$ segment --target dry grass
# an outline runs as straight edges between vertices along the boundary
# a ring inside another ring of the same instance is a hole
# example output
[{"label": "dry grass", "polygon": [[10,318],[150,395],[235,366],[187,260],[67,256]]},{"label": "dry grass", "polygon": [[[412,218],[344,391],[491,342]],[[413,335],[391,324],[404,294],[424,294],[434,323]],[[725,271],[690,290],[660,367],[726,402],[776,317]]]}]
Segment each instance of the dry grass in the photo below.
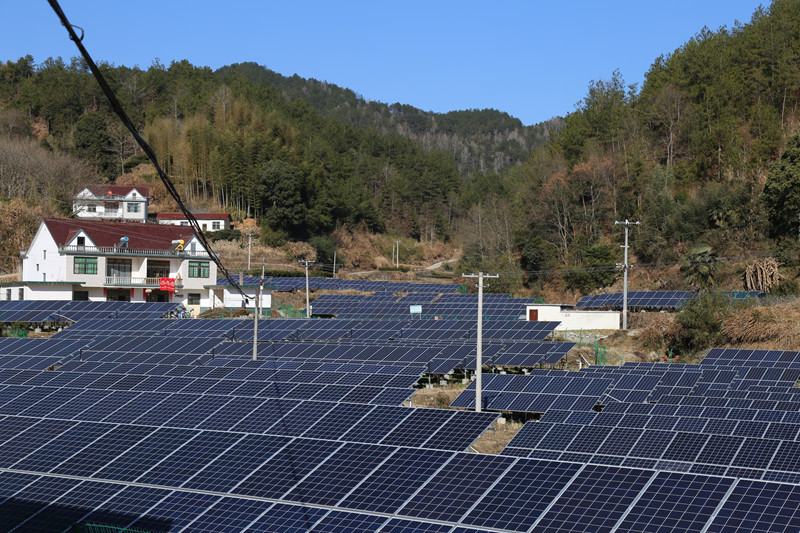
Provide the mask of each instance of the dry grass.
[{"label": "dry grass", "polygon": [[522,427],[523,423],[509,421],[502,424],[495,423],[486,431],[478,439],[471,448],[478,453],[496,454],[501,453]]},{"label": "dry grass", "polygon": [[447,385],[445,386],[435,386],[429,389],[427,388],[417,389],[414,393],[411,399],[411,403],[414,407],[429,408],[447,408],[466,387],[462,385]]},{"label": "dry grass", "polygon": [[738,310],[723,321],[723,331],[730,340],[728,347],[758,349],[791,350],[800,350],[800,302],[794,301],[768,306],[749,307]]},{"label": "dry grass", "polygon": [[[509,422],[499,424],[495,422],[491,427],[481,435],[471,448],[478,453],[486,453],[495,454],[500,453],[522,427],[522,423]],[[411,405],[418,408],[447,408],[458,395],[466,389],[464,385],[447,385],[430,388],[417,389],[411,399]]]}]

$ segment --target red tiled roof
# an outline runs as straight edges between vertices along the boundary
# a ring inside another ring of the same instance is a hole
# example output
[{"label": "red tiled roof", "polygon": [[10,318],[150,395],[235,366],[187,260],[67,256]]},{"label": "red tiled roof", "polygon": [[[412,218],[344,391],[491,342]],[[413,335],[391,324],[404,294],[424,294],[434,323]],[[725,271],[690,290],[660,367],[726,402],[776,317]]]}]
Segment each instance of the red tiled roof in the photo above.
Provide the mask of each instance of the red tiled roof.
[{"label": "red tiled roof", "polygon": [[190,228],[183,226],[153,224],[97,221],[84,219],[63,219],[45,218],[43,221],[58,246],[66,245],[75,234],[82,229],[96,246],[113,246],[119,244],[121,237],[125,236],[129,238],[128,244],[129,248],[169,250],[173,241],[181,239],[187,241],[194,235]]},{"label": "red tiled roof", "polygon": [[[193,213],[196,219],[201,220],[209,220],[230,219],[230,213]],[[182,220],[187,219],[183,213],[159,213],[156,217],[157,220]]]},{"label": "red tiled roof", "polygon": [[83,187],[79,187],[76,192],[80,192],[84,189],[87,189],[96,196],[101,197],[110,195],[113,196],[125,196],[135,189],[144,197],[146,198],[148,195],[149,188],[145,186],[134,186],[112,185],[96,184],[94,185],[90,185]]}]

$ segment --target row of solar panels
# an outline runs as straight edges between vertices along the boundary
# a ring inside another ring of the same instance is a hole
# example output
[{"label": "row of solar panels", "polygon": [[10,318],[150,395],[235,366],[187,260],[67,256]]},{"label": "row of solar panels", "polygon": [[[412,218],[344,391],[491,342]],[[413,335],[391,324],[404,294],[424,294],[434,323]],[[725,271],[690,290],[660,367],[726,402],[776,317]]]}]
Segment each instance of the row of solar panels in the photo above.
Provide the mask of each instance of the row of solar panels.
[{"label": "row of solar panels", "polygon": [[[11,468],[0,473],[0,520],[7,531],[21,525],[25,531],[62,531],[75,522],[98,522],[131,529],[146,527],[151,531],[414,532],[543,531],[788,531],[800,525],[795,518],[800,487],[794,484],[613,466],[303,439],[127,426],[97,430],[95,424],[42,420],[36,447],[57,447],[63,454],[57,457],[19,446]],[[22,444],[26,431],[10,439]],[[29,471],[50,470],[45,474],[33,474]]]},{"label": "row of solar panels", "polygon": [[[627,296],[627,306],[632,309],[654,309],[677,308],[698,297],[697,291],[628,291]],[[586,309],[621,309],[623,305],[624,293],[604,293],[602,294],[585,296],[580,299],[576,305],[577,308]],[[734,291],[725,293],[735,301],[744,301],[748,299],[765,297],[765,293],[757,291]]]},{"label": "row of solar panels", "polygon": [[[309,290],[353,290],[365,292],[408,293],[424,293],[428,294],[453,293],[461,288],[459,284],[445,283],[422,283],[362,280],[352,280],[332,278],[308,277]],[[305,290],[306,284],[306,277],[264,277],[263,285],[277,291]],[[237,277],[236,282],[248,286],[256,286],[262,282],[262,278],[253,276],[243,276],[240,281]],[[216,283],[221,286],[231,284],[227,278],[217,278]]]},{"label": "row of solar panels", "polygon": [[[271,319],[258,322],[258,341],[303,340],[333,340],[346,339],[399,340],[418,339],[443,340],[476,339],[478,326],[472,321],[452,320],[344,320]],[[235,320],[165,320],[84,320],[53,336],[58,339],[134,333],[149,337],[159,335],[167,336],[226,337],[231,340],[253,340],[253,321]],[[509,341],[513,340],[528,341],[543,340],[555,330],[559,322],[504,320],[494,320],[483,325],[483,338],[487,340]]]},{"label": "row of solar panels", "polygon": [[[233,445],[227,438],[233,431],[164,426],[163,419],[181,414],[203,425],[216,412],[212,404],[222,398],[243,408],[261,402],[250,414],[253,428],[264,428],[258,418],[272,419],[275,409],[262,408],[265,401],[279,408],[287,403],[279,399],[123,391],[80,387],[81,393],[114,396],[117,401],[96,401],[87,408],[75,398],[70,409],[83,409],[68,419],[40,419],[20,431],[13,430],[24,412],[35,415],[51,408],[65,411],[72,383],[117,385],[117,375],[88,376],[76,365],[57,386],[27,386],[42,379],[26,374],[26,387],[6,386],[10,399],[0,404],[0,461],[0,493],[10,498],[0,504],[0,517],[36,528],[45,517],[39,511],[90,484],[133,485],[98,500],[91,498],[92,490],[72,513],[83,513],[74,520],[85,521],[87,512],[127,524],[152,524],[161,531],[181,529],[216,532],[241,523],[237,530],[283,528],[270,513],[277,504],[283,513],[297,501],[321,519],[298,523],[298,530],[389,531],[424,531],[431,525],[442,531],[530,531],[600,530],[641,531],[660,527],[690,531],[740,527],[751,532],[754,524],[781,527],[792,522],[796,508],[791,492],[796,485],[764,481],[780,478],[796,483],[796,474],[782,465],[783,469],[757,468],[768,454],[745,451],[762,445],[761,439],[780,442],[772,451],[791,455],[787,439],[745,436],[734,457],[737,463],[700,473],[670,472],[694,467],[718,468],[723,465],[673,460],[685,442],[690,456],[701,438],[653,428],[668,435],[648,434],[648,438],[669,438],[669,454],[656,457],[625,456],[618,465],[590,464],[596,453],[538,448],[510,447],[508,453],[559,454],[559,461],[470,454],[426,448],[393,448],[385,444],[312,439],[291,435],[240,434]],[[689,392],[726,391],[730,386],[777,387],[785,373],[765,380],[745,379],[758,373],[757,366],[740,371],[717,365],[689,370],[671,365],[626,365],[617,372],[604,369],[577,373],[546,372],[529,377],[528,383],[548,377],[549,393],[562,398],[579,389],[591,399],[602,384],[621,383],[619,390],[637,391],[653,376],[662,375],[662,387]],[[245,354],[201,359],[196,365],[166,365],[144,379],[184,377],[200,367],[228,368],[228,361],[246,362]],[[286,431],[297,432],[306,424],[319,420],[320,402],[300,402],[308,406],[287,420]],[[162,466],[171,474],[185,466],[176,480],[144,485],[143,476]],[[414,437],[428,442],[442,430],[436,422],[414,425]],[[524,393],[526,386],[513,383],[524,376],[492,375],[505,392]],[[112,426],[116,416],[127,422],[102,435],[82,439],[88,425]],[[363,420],[362,431],[368,434],[383,417],[373,412]],[[589,429],[583,438],[574,437],[567,445],[590,449]],[[340,428],[347,417],[323,416],[320,421]],[[755,494],[775,499],[774,505],[753,506]],[[430,475],[420,475],[420,465],[432,454],[442,454],[428,464]],[[592,408],[574,403],[562,409],[583,414]],[[791,428],[777,425],[769,435],[787,437]],[[223,440],[217,454],[204,452],[213,440]],[[131,424],[145,413],[155,427]],[[119,406],[124,392],[143,399]],[[157,409],[146,402],[152,394],[164,398]],[[402,450],[409,450],[401,465],[392,461]],[[231,423],[228,413],[218,418],[220,424]],[[545,422],[540,425],[565,426],[563,421]],[[763,475],[764,482],[743,479]],[[290,360],[301,366],[308,363],[299,358]],[[632,428],[599,426],[613,431]],[[607,405],[642,405],[618,402]],[[711,445],[706,439],[701,452]],[[58,372],[35,372],[41,376]]]},{"label": "row of solar panels", "polygon": [[14,301],[0,301],[0,322],[75,322],[79,320],[108,318],[121,319],[139,319],[160,318],[181,306],[179,304],[164,302],[140,302],[134,303],[119,301],[108,301],[104,302],[56,300],[16,300]]}]

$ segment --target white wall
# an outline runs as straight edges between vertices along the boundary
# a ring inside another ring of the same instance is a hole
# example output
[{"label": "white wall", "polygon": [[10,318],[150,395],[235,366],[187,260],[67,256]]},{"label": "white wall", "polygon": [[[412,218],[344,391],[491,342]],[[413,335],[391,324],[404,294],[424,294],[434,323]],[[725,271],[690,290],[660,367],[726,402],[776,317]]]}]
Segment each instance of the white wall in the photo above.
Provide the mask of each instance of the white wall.
[{"label": "white wall", "polygon": [[66,258],[58,253],[58,246],[42,221],[22,263],[22,281],[66,281]]},{"label": "white wall", "polygon": [[526,321],[530,315],[530,310],[534,309],[538,311],[538,321],[558,321],[562,323],[556,328],[557,331],[576,330],[617,330],[621,328],[621,311],[598,311],[576,310],[569,308],[563,308],[559,305],[535,304],[526,306]]},{"label": "white wall", "polygon": [[[243,298],[239,292],[232,288],[224,290],[224,307],[231,308],[241,308]],[[271,308],[271,291],[264,291],[261,296],[261,307],[265,309],[267,308]],[[255,288],[244,287],[243,290],[250,298],[247,307],[252,308],[254,307],[255,297]]]}]

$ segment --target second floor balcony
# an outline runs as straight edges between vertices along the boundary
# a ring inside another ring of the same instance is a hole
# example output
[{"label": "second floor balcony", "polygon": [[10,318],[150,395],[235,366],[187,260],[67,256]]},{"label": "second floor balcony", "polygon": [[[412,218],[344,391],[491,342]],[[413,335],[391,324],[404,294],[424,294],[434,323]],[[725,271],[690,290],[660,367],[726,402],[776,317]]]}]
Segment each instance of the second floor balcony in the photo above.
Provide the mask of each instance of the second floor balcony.
[{"label": "second floor balcony", "polygon": [[67,245],[59,247],[59,252],[69,254],[115,256],[141,256],[203,258],[209,259],[212,257],[203,249],[196,250],[184,249],[180,250],[176,248],[168,249],[131,248],[127,247],[105,246],[94,246]]},{"label": "second floor balcony", "polygon": [[[145,287],[158,288],[160,285],[160,277],[142,277],[120,276],[105,276],[105,286],[122,287]],[[176,278],[174,287],[179,288],[183,287],[182,280]]]}]

